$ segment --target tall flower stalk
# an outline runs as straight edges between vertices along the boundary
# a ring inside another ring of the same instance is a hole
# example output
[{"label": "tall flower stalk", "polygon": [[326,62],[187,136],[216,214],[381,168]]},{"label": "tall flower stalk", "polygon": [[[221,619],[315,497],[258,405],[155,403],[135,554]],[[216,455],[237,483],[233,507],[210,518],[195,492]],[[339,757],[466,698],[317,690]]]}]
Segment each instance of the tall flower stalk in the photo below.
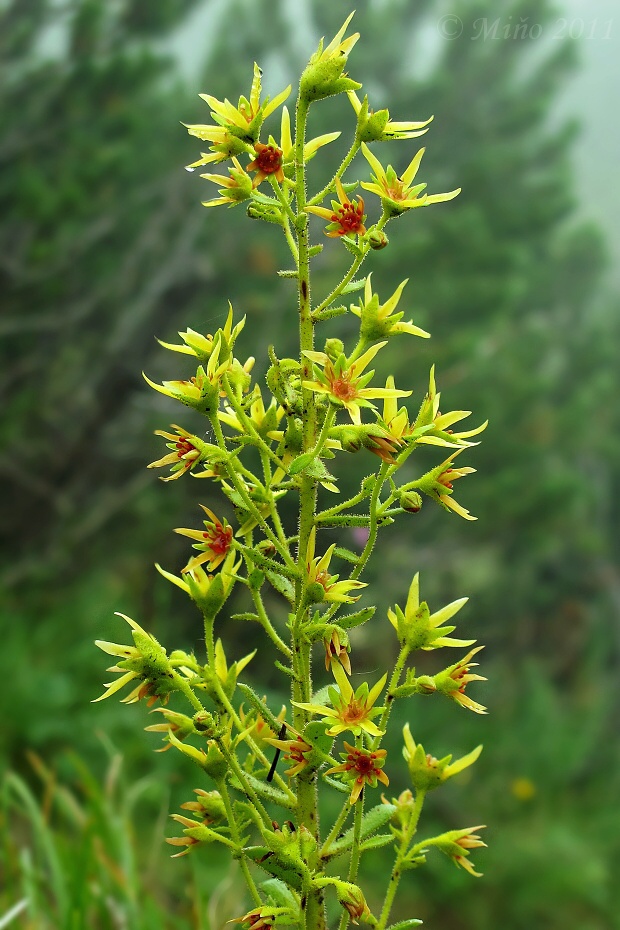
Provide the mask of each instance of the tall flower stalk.
[{"label": "tall flower stalk", "polygon": [[[387,139],[409,140],[427,131],[429,121],[391,123],[387,109],[374,113],[355,93],[361,86],[344,72],[359,35],[346,35],[351,16],[328,45],[320,44],[300,78],[293,133],[286,102],[290,87],[270,101],[261,97],[261,71],[256,64],[250,93],[235,105],[204,94],[214,124],[187,126],[191,135],[213,143],[190,168],[230,161],[229,175],[202,174],[221,194],[203,202],[209,207],[245,203],[249,217],[280,226],[294,266],[280,273],[295,283],[299,336],[298,358],[281,360],[271,348],[267,404],[252,374],[254,359],[238,360],[235,345],[245,323],[230,306],[225,326],[213,334],[186,330],[179,345],[162,343],[164,348],[190,357],[197,367],[179,379],[150,386],[209,420],[211,443],[180,426],[158,431],[171,451],[148,467],[171,467],[162,480],[204,478],[218,486],[226,503],[215,511],[202,504],[201,525],[175,530],[193,541],[178,574],[158,566],[160,573],[195,603],[203,618],[205,654],[168,651],[129,617],[134,644],[96,643],[116,660],[109,671],[120,676],[107,684],[100,701],[131,685],[125,702],[186,702],[178,709],[161,708],[162,720],[149,728],[201,770],[196,795],[174,819],[184,830],[169,840],[184,856],[213,843],[238,860],[247,885],[249,910],[231,918],[252,929],[286,926],[315,930],[361,922],[385,929],[403,872],[421,865],[430,849],[439,849],[474,876],[470,853],[482,844],[475,826],[417,839],[426,794],[477,761],[481,746],[456,762],[426,753],[405,725],[403,752],[412,787],[391,800],[379,794],[396,763],[382,746],[395,700],[444,694],[465,709],[484,714],[485,708],[464,691],[481,676],[469,672],[480,646],[434,674],[417,675],[410,661],[415,651],[471,647],[475,641],[452,638],[452,618],[466,603],[465,597],[433,612],[419,596],[419,575],[412,580],[407,601],[380,618],[372,606],[350,609],[368,585],[361,579],[378,537],[398,518],[412,519],[426,496],[453,515],[475,519],[453,499],[453,481],[474,471],[454,462],[484,425],[456,434],[450,427],[470,414],[460,410],[440,413],[434,370],[417,416],[397,404],[412,391],[396,387],[392,375],[375,377],[374,365],[390,339],[430,336],[396,310],[407,281],[381,300],[361,266],[389,244],[385,229],[396,216],[455,198],[459,191],[428,195],[417,177],[423,150],[417,151],[401,179],[369,149]],[[340,92],[348,94],[358,124],[348,153],[323,190],[307,194],[306,162],[341,133],[305,139],[309,108]],[[240,677],[255,653],[231,660],[226,655],[227,619],[257,622],[266,634],[260,651],[275,650],[277,666],[291,690],[290,703],[277,713]],[[382,636],[395,629],[395,664],[374,682],[352,685],[350,630],[371,621]],[[312,260],[324,247],[311,239],[311,215],[326,221],[323,232],[350,263],[337,287],[315,297],[311,285]],[[391,846],[395,852],[383,902],[368,903],[357,877],[366,851]],[[338,499],[338,463],[351,453],[363,455],[372,470],[350,499]],[[315,346],[324,322],[348,312],[359,320],[359,339],[351,348],[331,336]],[[334,544],[321,546],[321,530],[360,527],[367,540],[359,556]],[[405,464],[420,445],[441,445],[444,461],[414,479]],[[332,824],[321,822],[321,796],[329,791],[341,795],[341,808]],[[272,588],[286,605],[287,624],[270,615],[263,594]],[[226,606],[234,586],[246,589],[247,610],[230,616]],[[287,527],[279,503],[291,495],[298,499],[298,526]],[[266,119],[281,109],[280,146],[271,134],[261,141]],[[312,656],[323,646],[326,672],[313,673]],[[350,177],[351,165],[361,149],[363,178]],[[356,192],[359,182],[373,198],[369,204]],[[348,308],[341,302],[360,292],[359,302]],[[397,925],[402,930],[419,923],[413,916]]]}]

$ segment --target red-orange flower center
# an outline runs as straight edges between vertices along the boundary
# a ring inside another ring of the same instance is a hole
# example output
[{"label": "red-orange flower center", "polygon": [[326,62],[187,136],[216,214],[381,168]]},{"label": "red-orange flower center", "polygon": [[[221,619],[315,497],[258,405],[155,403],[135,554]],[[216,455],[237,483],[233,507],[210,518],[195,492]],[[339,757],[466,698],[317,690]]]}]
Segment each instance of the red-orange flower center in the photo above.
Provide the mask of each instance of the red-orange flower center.
[{"label": "red-orange flower center", "polygon": [[283,153],[280,149],[272,145],[261,145],[259,142],[256,146],[257,154],[253,164],[258,170],[267,175],[277,172],[281,168]]},{"label": "red-orange flower center", "polygon": [[354,204],[348,201],[344,203],[332,217],[332,222],[338,223],[344,233],[363,233],[365,230],[363,226],[363,215],[364,203],[362,197],[357,197],[358,203]]},{"label": "red-orange flower center", "polygon": [[176,443],[177,455],[179,459],[185,455],[191,452],[196,451],[194,445],[186,439],[181,438]]},{"label": "red-orange flower center", "polygon": [[224,554],[229,550],[233,532],[232,527],[224,527],[219,524],[216,528],[205,532],[203,534],[209,545],[209,549],[215,554],[219,555]]},{"label": "red-orange flower center", "polygon": [[347,373],[343,373],[341,376],[332,380],[330,385],[332,394],[339,399],[343,401],[350,400],[357,396],[357,390],[356,385],[351,382]]},{"label": "red-orange flower center", "polygon": [[390,200],[397,201],[404,200],[403,185],[402,181],[396,181],[394,187],[386,186],[385,189],[387,195]]},{"label": "red-orange flower center", "polygon": [[469,672],[469,667],[464,665],[456,668],[450,677],[459,685],[458,690],[460,693],[464,693],[467,683],[467,676]]},{"label": "red-orange flower center", "polygon": [[361,779],[366,779],[381,773],[381,766],[386,755],[386,750],[380,750],[373,752],[368,752],[351,747],[348,743],[344,744],[349,751],[343,767],[348,771],[355,771]]},{"label": "red-orange flower center", "polygon": [[354,722],[367,719],[368,714],[368,710],[365,704],[362,704],[352,698],[344,711],[343,718],[346,722]]},{"label": "red-orange flower center", "polygon": [[447,471],[438,476],[437,481],[448,489],[452,489],[453,485],[450,479],[452,476],[452,471]]},{"label": "red-orange flower center", "polygon": [[332,585],[330,581],[331,577],[327,571],[324,569],[317,573],[315,578],[315,582],[319,583],[324,589],[327,592]]}]

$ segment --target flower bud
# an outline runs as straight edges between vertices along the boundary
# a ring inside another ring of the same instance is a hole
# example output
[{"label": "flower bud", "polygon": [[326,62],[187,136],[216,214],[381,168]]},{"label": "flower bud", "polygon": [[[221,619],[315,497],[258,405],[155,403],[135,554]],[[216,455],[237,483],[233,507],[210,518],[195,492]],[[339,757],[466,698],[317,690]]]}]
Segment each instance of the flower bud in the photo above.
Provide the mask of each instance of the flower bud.
[{"label": "flower bud", "polygon": [[369,231],[367,239],[371,249],[376,250],[380,250],[384,248],[389,244],[389,240],[385,232],[379,229],[373,229]]},{"label": "flower bud", "polygon": [[372,915],[369,909],[362,891],[358,886],[351,883],[339,881],[336,886],[338,894],[339,902],[348,912],[354,924],[358,924],[360,917],[364,922],[374,924],[375,920]]},{"label": "flower bud", "polygon": [[201,764],[205,772],[217,782],[222,780],[228,772],[229,767],[227,759],[220,749],[215,741],[209,739],[207,752]]},{"label": "flower bud", "polygon": [[247,216],[252,219],[258,219],[281,225],[282,221],[282,212],[278,206],[274,206],[253,201],[247,206]]},{"label": "flower bud", "polygon": [[343,36],[354,13],[351,13],[337,34],[327,47],[323,49],[323,39],[321,39],[317,50],[312,56],[308,65],[302,74],[300,82],[300,98],[308,103],[320,99],[343,92],[359,89],[362,85],[350,79],[343,73],[346,65],[349,53],[359,38],[359,32],[343,40]]},{"label": "flower bud", "polygon": [[202,710],[196,713],[193,718],[193,723],[196,730],[204,734],[208,737],[212,737],[217,729],[215,717],[207,711]]},{"label": "flower bud", "polygon": [[423,501],[421,495],[414,491],[402,491],[399,502],[403,510],[410,513],[416,513],[420,511],[422,506]]},{"label": "flower bud", "polygon": [[217,790],[209,791],[202,789],[194,789],[197,800],[184,803],[180,805],[182,809],[193,811],[201,815],[204,823],[208,824],[224,819],[226,815],[226,811],[225,806],[220,794]]},{"label": "flower bud", "polygon": [[339,338],[328,338],[325,343],[324,352],[334,363],[344,351],[344,343]]},{"label": "flower bud", "polygon": [[337,438],[341,445],[343,451],[354,453],[359,451],[363,445],[363,437],[361,434],[361,430],[353,425],[338,428],[337,434]]}]

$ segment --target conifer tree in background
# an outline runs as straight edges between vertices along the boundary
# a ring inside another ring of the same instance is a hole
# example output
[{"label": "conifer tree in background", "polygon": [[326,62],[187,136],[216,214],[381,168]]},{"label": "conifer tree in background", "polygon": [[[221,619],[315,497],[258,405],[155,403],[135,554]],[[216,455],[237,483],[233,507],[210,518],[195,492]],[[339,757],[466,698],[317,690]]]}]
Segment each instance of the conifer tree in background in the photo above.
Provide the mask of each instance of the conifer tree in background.
[{"label": "conifer tree in background", "polygon": [[[470,456],[486,476],[458,496],[472,513],[487,516],[460,538],[456,514],[442,542],[421,550],[428,507],[393,529],[399,543],[383,567],[396,566],[382,581],[386,607],[401,595],[412,565],[424,569],[445,595],[460,593],[465,575],[491,652],[504,657],[494,678],[497,708],[486,724],[497,776],[489,798],[480,798],[481,819],[498,822],[498,866],[487,870],[488,900],[470,899],[456,874],[453,894],[430,904],[426,924],[488,930],[534,922],[551,930],[568,925],[576,900],[588,930],[607,930],[618,892],[606,880],[606,862],[620,851],[608,818],[618,765],[612,732],[612,640],[605,606],[618,585],[610,568],[616,543],[609,487],[618,466],[613,414],[618,385],[613,366],[614,327],[599,305],[603,250],[597,232],[574,223],[578,187],[570,172],[571,127],[554,125],[554,100],[574,61],[575,47],[519,41],[469,40],[479,18],[548,23],[553,12],[548,1],[455,2],[452,10],[463,22],[463,40],[450,42],[436,35],[441,4],[432,0],[359,3],[355,26],[374,39],[363,65],[371,107],[389,98],[391,117],[437,115],[429,137],[433,152],[431,190],[463,185],[458,211],[430,211],[406,239],[395,235],[372,282],[409,278],[407,304],[435,337],[427,352],[437,363],[437,383],[448,406],[452,390],[490,420],[486,443]],[[0,403],[2,408],[3,580],[31,611],[18,626],[38,636],[44,653],[55,638],[67,650],[83,620],[73,609],[71,637],[66,634],[67,583],[77,588],[97,563],[134,573],[133,551],[140,550],[140,565],[169,541],[167,506],[145,464],[135,407],[153,403],[134,374],[142,367],[161,377],[152,332],[167,340],[188,323],[202,330],[221,323],[204,319],[205,302],[225,306],[224,294],[281,328],[286,316],[288,289],[271,284],[276,235],[248,251],[249,275],[230,284],[239,225],[219,216],[217,236],[195,209],[197,178],[177,170],[195,151],[177,124],[180,111],[202,119],[198,98],[184,103],[163,54],[152,51],[194,3],[126,3],[114,9],[102,0],[72,0],[60,10],[51,0],[15,0],[0,15],[2,55],[0,214],[0,273],[3,307],[0,322]],[[214,35],[193,39],[210,47],[203,85],[222,98],[246,80],[245,62],[275,59],[286,73],[299,63],[307,42],[292,43],[292,5],[281,0],[228,0]],[[316,36],[335,34],[343,9],[329,0],[310,0],[298,9]],[[40,746],[65,734],[67,712],[84,701],[71,676],[49,698],[57,701],[56,730],[37,731]],[[60,14],[67,25],[67,51],[41,62],[42,35]],[[33,624],[63,586],[64,627],[41,634]],[[17,696],[26,716],[41,697],[27,680]],[[396,379],[411,381],[408,358],[393,357]],[[416,396],[423,397],[428,360],[420,358]],[[142,616],[148,620],[151,574],[145,576]],[[17,751],[21,737],[8,725],[4,736]],[[351,456],[351,475],[365,473],[359,456]],[[508,782],[505,773],[516,764],[521,781]],[[185,483],[189,510],[199,492]],[[423,36],[435,60],[425,66]],[[329,132],[329,115],[311,133]],[[462,357],[475,359],[467,369],[454,363]],[[53,665],[71,666],[66,654]],[[438,520],[433,539],[447,527]]]}]

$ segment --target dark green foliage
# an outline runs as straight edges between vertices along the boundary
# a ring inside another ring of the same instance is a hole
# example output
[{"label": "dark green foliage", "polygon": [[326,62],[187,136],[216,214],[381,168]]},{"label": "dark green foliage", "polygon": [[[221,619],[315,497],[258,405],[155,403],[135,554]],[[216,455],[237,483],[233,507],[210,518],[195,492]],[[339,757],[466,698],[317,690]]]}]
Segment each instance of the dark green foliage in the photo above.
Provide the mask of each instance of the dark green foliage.
[{"label": "dark green foliage", "polygon": [[[556,93],[574,65],[574,47],[561,44],[543,54],[536,43],[468,40],[477,17],[544,20],[553,14],[549,2],[456,3],[453,10],[465,22],[463,41],[439,43],[433,67],[406,69],[420,27],[438,19],[438,2],[359,3],[354,27],[373,39],[371,52],[351,55],[350,73],[364,82],[375,108],[388,104],[393,120],[434,116],[421,173],[431,192],[463,186],[456,202],[399,220],[403,227],[374,261],[373,286],[384,299],[408,276],[402,304],[434,338],[427,344],[403,335],[389,347],[398,387],[415,387],[410,410],[422,399],[432,361],[447,410],[458,400],[490,423],[480,447],[460,457],[479,469],[455,494],[480,520],[470,525],[425,503],[422,513],[403,516],[385,533],[374,571],[381,602],[370,624],[351,633],[369,668],[397,649],[384,609],[402,599],[416,569],[431,607],[470,593],[466,612],[492,653],[483,670],[493,680],[480,699],[491,707],[474,785],[475,821],[489,823],[489,846],[478,883],[435,855],[427,872],[411,873],[394,919],[419,915],[429,927],[611,930],[620,907],[612,864],[618,861],[617,644],[612,629],[618,547],[617,324],[601,288],[605,258],[599,232],[575,219],[578,189],[568,161],[576,128],[550,119]],[[239,212],[199,208],[214,187],[181,169],[199,153],[178,122],[209,121],[198,90],[233,99],[249,90],[253,59],[265,66],[266,92],[280,91],[319,35],[333,35],[344,18],[340,4],[316,0],[307,9],[314,35],[291,36],[286,4],[229,0],[215,35],[204,38],[208,60],[202,80],[190,91],[176,84],[173,66],[156,47],[193,3],[85,0],[14,0],[0,12],[0,162],[0,403],[2,411],[2,554],[1,751],[25,776],[27,744],[50,756],[71,745],[97,759],[96,729],[113,730],[132,774],[147,769],[171,780],[172,754],[151,757],[141,709],[87,703],[100,693],[102,659],[90,645],[93,638],[116,638],[115,608],[130,613],[165,644],[170,623],[180,627],[189,650],[200,638],[181,598],[156,579],[151,562],[176,570],[188,554],[171,527],[198,525],[197,501],[209,504],[207,483],[185,478],[164,487],[143,466],[164,453],[148,431],[176,420],[193,429],[192,414],[149,394],[138,373],[157,379],[188,373],[181,356],[163,364],[152,335],[174,342],[177,329],[212,331],[225,319],[227,298],[252,321],[240,339],[253,347],[273,339],[279,357],[290,355],[296,319],[292,283],[273,274],[286,265],[274,230],[255,224],[241,240]],[[86,819],[47,824],[23,780],[9,782],[11,829],[3,867],[17,893],[1,900],[4,911],[29,887],[40,908],[53,902],[45,926],[63,927],[68,905],[88,916],[91,867],[105,870],[95,855],[97,837],[110,840],[110,823],[92,776],[82,775],[90,797]],[[430,700],[411,730],[434,754],[467,752],[479,739],[467,714]],[[128,859],[130,929],[201,926],[170,917],[145,894],[123,820],[115,818],[115,849]],[[329,101],[310,133],[329,131],[340,120],[355,124],[345,99]],[[19,863],[15,852],[26,827],[14,823],[16,803],[45,843]],[[230,623],[221,634],[245,653],[261,635],[256,624]],[[329,242],[321,257],[318,287],[337,281],[342,264],[338,248]],[[362,449],[340,480],[345,494],[370,470]],[[435,813],[439,828],[458,819],[459,785]],[[257,694],[269,683],[289,686],[276,671],[255,669]],[[333,320],[334,337],[357,324],[350,315]],[[514,781],[529,779],[536,794],[521,801]],[[382,161],[397,157],[387,144],[372,149]],[[77,843],[80,874],[66,870]],[[110,927],[101,909],[87,926]],[[284,601],[274,598],[269,610],[283,618]],[[175,860],[165,881],[181,885]],[[373,858],[382,870],[390,850],[382,848]],[[337,541],[355,549],[353,533]],[[388,797],[407,787],[393,782]],[[176,911],[172,893],[162,906]],[[324,239],[317,220],[313,241]]]}]

